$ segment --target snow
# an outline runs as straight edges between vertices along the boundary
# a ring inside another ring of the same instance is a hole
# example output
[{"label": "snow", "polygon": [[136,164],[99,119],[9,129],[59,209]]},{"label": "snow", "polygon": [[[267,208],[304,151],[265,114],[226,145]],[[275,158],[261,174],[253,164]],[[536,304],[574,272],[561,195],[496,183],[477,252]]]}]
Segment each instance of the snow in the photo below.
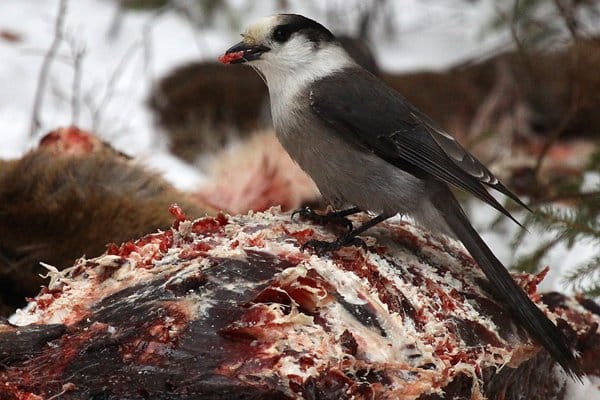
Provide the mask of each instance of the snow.
[{"label": "snow", "polygon": [[[80,127],[91,129],[120,150],[146,161],[151,166],[161,171],[172,171],[174,166],[181,171],[172,175],[174,185],[184,189],[196,188],[202,181],[202,175],[168,154],[164,142],[154,128],[152,118],[144,103],[151,86],[152,79],[165,73],[172,67],[181,63],[199,58],[200,54],[194,45],[194,33],[173,12],[157,18],[151,13],[125,13],[118,36],[109,38],[109,30],[116,11],[115,2],[92,0],[69,1],[65,23],[66,36],[73,38],[77,46],[85,46],[85,53],[81,66],[81,110],[77,123]],[[0,29],[16,33],[22,37],[22,41],[15,43],[0,41],[0,119],[3,145],[0,149],[0,158],[16,158],[36,144],[39,137],[30,138],[28,134],[35,91],[43,56],[53,39],[54,17],[57,11],[57,1],[11,0],[0,3]],[[73,122],[70,105],[74,71],[68,59],[71,55],[69,46],[65,44],[60,47],[58,60],[52,64],[41,110],[41,128],[38,135]],[[147,22],[154,18],[156,23],[148,35],[152,38],[150,69],[145,68],[144,34]],[[93,109],[102,109],[94,123]],[[218,35],[208,35],[207,41],[216,40]]]},{"label": "snow", "polygon": [[[41,127],[36,137],[29,137],[32,105],[43,57],[53,39],[54,20],[58,7],[58,0],[3,0],[0,4],[0,31],[15,33],[22,37],[19,42],[0,41],[0,138],[0,158],[17,158],[35,145],[40,135],[54,128],[76,122],[82,129],[90,129],[119,149],[145,162],[151,168],[161,172],[176,186],[185,190],[197,189],[206,179],[199,170],[189,166],[169,154],[164,141],[154,125],[151,114],[144,105],[153,81],[174,67],[188,61],[202,59],[213,60],[238,39],[242,26],[233,28],[226,25],[224,17],[220,16],[209,26],[194,29],[190,22],[173,12],[158,15],[153,11],[123,13],[117,33],[111,36],[111,26],[117,12],[117,1],[97,0],[74,0],[69,2],[65,23],[67,37],[78,46],[86,47],[81,67],[80,114],[75,122],[72,117],[71,102],[73,72],[70,47],[64,44],[60,47],[58,59],[52,64],[41,110]],[[458,0],[434,1],[403,0],[393,3],[390,13],[400,28],[392,37],[384,35],[383,26],[377,25],[374,31],[372,43],[381,65],[387,70],[441,69],[470,58],[490,53],[506,42],[506,33],[481,36],[485,21],[491,21],[495,5],[493,0],[466,3]],[[497,214],[480,202],[470,206],[475,225],[503,262],[509,263],[550,233],[532,231],[527,237],[528,244],[515,254],[509,245],[518,227],[508,221],[502,224],[501,229],[493,231],[486,229]],[[588,257],[596,251],[590,243],[578,243],[571,249],[559,246],[551,251],[544,260],[552,267],[542,289],[568,291],[561,281],[562,273]],[[228,0],[230,9],[238,11],[237,19],[243,24],[277,11],[277,0],[250,3],[243,0]],[[348,27],[352,26],[365,2],[340,0],[329,2],[342,5],[347,12],[331,21],[330,27],[336,32],[353,33]],[[291,10],[322,21],[325,13],[322,3],[294,0]],[[589,399],[591,394],[582,392],[573,398]],[[94,118],[94,108],[100,110]]]}]

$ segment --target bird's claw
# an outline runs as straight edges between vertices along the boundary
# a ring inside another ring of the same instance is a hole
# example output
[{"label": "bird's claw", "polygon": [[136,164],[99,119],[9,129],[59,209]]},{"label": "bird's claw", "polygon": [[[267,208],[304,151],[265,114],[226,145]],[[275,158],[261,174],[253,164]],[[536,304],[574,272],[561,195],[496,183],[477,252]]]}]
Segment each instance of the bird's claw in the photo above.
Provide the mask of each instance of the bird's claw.
[{"label": "bird's claw", "polygon": [[322,256],[327,253],[333,252],[338,250],[343,247],[354,246],[363,248],[364,250],[368,250],[368,247],[365,242],[361,238],[357,237],[351,237],[343,236],[332,242],[323,241],[314,239],[312,239],[304,243],[301,247],[301,251],[304,251],[308,248],[312,248],[318,256]]},{"label": "bird's claw", "polygon": [[291,219],[294,220],[295,216],[298,215],[302,218],[309,219],[313,216],[311,215],[316,215],[316,214],[312,208],[306,206],[297,209],[293,211],[291,215]]},{"label": "bird's claw", "polygon": [[302,218],[310,221],[316,224],[322,225],[331,224],[344,227],[350,232],[353,228],[352,222],[346,217],[337,212],[330,212],[323,215],[316,212],[310,207],[303,207],[296,210],[291,214],[292,221],[297,214]]}]

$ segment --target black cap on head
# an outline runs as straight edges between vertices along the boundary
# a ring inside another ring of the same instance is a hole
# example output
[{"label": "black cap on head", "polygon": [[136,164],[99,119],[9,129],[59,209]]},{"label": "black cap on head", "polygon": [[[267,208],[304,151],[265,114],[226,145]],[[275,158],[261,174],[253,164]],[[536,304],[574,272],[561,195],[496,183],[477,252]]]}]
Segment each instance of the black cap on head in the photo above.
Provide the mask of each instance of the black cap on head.
[{"label": "black cap on head", "polygon": [[324,42],[331,42],[336,40],[335,36],[326,28],[319,23],[313,20],[297,14],[280,14],[282,17],[281,23],[272,31],[273,39],[282,43],[288,40],[293,33],[300,32],[312,42],[316,44]]}]

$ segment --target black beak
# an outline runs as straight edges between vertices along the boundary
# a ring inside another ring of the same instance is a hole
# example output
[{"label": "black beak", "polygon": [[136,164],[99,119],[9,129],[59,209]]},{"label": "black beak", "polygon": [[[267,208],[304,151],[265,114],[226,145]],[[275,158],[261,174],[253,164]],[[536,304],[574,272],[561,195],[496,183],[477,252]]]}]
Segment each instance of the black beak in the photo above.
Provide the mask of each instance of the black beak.
[{"label": "black beak", "polygon": [[232,55],[235,53],[241,53],[239,58],[231,58],[230,64],[237,64],[252,61],[260,58],[260,56],[271,49],[267,47],[262,45],[250,45],[242,41],[233,46],[226,50],[225,55]]}]

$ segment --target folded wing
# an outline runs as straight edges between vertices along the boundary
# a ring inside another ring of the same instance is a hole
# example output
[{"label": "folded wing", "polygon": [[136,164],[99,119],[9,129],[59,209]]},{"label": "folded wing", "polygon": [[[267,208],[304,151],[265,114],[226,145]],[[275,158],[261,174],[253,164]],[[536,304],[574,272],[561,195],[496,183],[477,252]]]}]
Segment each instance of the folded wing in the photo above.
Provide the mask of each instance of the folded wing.
[{"label": "folded wing", "polygon": [[486,167],[467,151],[453,138],[438,128],[429,118],[414,107],[402,96],[369,73],[357,68],[335,74],[316,82],[312,87],[310,95],[310,104],[313,112],[336,132],[363,149],[374,153],[388,162],[419,177],[428,176],[466,191],[481,199],[519,224],[515,219],[487,190],[485,186],[490,187],[506,195],[525,208],[529,209],[518,197],[504,186]]}]

